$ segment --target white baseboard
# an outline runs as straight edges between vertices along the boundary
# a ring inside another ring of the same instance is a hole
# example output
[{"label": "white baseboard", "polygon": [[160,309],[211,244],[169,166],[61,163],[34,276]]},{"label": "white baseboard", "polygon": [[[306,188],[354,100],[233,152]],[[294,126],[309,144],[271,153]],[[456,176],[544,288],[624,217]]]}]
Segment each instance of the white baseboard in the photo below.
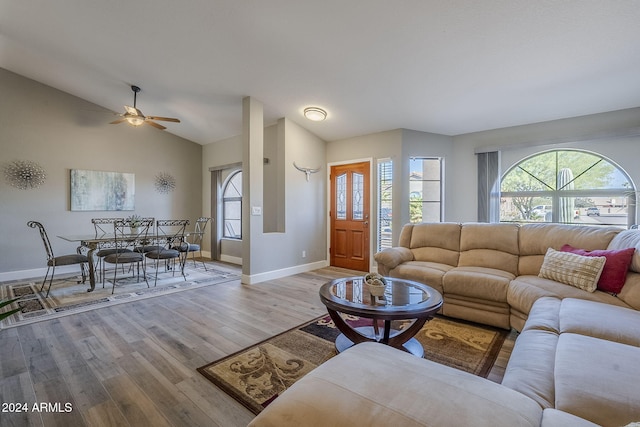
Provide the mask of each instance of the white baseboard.
[{"label": "white baseboard", "polygon": [[220,259],[220,261],[226,262],[239,265],[242,265],[242,258],[238,257],[228,256],[230,255],[221,254]]},{"label": "white baseboard", "polygon": [[[22,270],[7,272],[0,272],[0,282],[10,281],[15,280],[21,280],[33,278],[37,278],[44,279],[47,269],[45,268],[38,268],[36,269]],[[73,273],[81,274],[80,269],[78,265],[68,265],[66,266],[62,266],[56,267],[55,274],[56,276],[60,274],[75,274]]]},{"label": "white baseboard", "polygon": [[310,271],[328,266],[329,264],[327,260],[295,266],[277,270],[250,275],[242,275],[241,280],[242,284],[249,284],[249,285],[276,279]]}]

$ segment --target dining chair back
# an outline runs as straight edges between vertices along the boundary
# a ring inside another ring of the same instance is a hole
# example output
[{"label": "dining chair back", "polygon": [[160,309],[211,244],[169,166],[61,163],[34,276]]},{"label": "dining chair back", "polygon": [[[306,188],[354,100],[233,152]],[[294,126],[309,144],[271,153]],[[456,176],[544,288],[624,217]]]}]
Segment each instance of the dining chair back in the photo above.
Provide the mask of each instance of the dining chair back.
[{"label": "dining chair back", "polygon": [[196,264],[196,258],[195,253],[198,252],[204,269],[207,270],[206,264],[202,260],[202,243],[207,224],[212,219],[208,217],[201,217],[196,220],[195,224],[194,231],[187,233],[185,240],[179,247],[180,252],[185,252],[185,256],[186,258],[190,252],[192,254],[192,258],[195,268]]},{"label": "dining chair back", "polygon": [[[113,223],[114,243],[114,252],[104,257],[104,262],[115,265],[114,273],[112,283],[112,294],[114,293],[117,282],[118,269],[118,265],[127,264],[131,265],[135,264],[136,269],[134,272],[137,276],[138,281],[140,281],[140,271],[142,267],[143,278],[149,288],[149,285],[146,274],[143,254],[134,250],[140,243],[145,244],[149,238],[149,230],[151,226],[152,220],[147,219],[136,221],[119,219]],[[104,274],[103,276],[103,287],[104,285]]]},{"label": "dining chair back", "polygon": [[184,272],[184,266],[186,258],[181,251],[177,249],[184,243],[184,236],[186,227],[189,223],[189,220],[156,220],[155,235],[154,237],[156,248],[145,253],[146,258],[153,260],[156,272],[154,284],[156,287],[159,270],[160,261],[164,261],[164,265],[165,271],[171,268],[175,276],[176,261],[178,261],[181,273],[186,282],[186,276]]},{"label": "dining chair back", "polygon": [[[103,258],[114,253],[119,250],[115,247],[114,242],[110,240],[111,241],[101,242],[97,244],[97,251],[93,253],[97,260],[97,268],[95,269],[103,279],[105,272],[105,263],[103,262]],[[125,218],[117,218],[92,218],[91,221],[94,227],[95,235],[95,239],[113,235],[114,227],[114,223],[117,221],[123,221]],[[102,280],[103,284],[104,287],[104,280]]]},{"label": "dining chair back", "polygon": [[42,292],[46,283],[50,270],[51,274],[49,281],[49,284],[45,298],[48,297],[51,288],[56,266],[80,264],[83,284],[86,280],[86,274],[85,265],[88,261],[87,257],[81,254],[79,248],[77,254],[71,254],[67,255],[55,256],[48,236],[44,227],[40,222],[34,221],[28,221],[27,225],[32,228],[37,228],[38,230],[45,249],[47,260],[47,270],[41,286],[40,292]]}]

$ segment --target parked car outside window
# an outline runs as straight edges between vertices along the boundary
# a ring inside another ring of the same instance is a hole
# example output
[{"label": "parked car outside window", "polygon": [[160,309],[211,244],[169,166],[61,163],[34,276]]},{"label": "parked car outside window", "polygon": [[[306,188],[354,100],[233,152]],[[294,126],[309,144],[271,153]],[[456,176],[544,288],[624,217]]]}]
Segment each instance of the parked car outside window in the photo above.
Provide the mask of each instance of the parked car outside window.
[{"label": "parked car outside window", "polygon": [[600,216],[600,212],[599,208],[595,207],[589,207],[588,209],[587,207],[586,215],[589,216]]}]

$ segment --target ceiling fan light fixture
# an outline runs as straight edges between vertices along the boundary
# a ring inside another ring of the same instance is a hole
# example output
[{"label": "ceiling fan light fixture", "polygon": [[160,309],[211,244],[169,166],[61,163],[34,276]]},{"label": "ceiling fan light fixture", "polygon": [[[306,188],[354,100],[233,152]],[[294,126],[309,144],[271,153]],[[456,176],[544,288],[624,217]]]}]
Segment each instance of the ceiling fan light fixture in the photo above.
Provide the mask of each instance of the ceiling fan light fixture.
[{"label": "ceiling fan light fixture", "polygon": [[130,125],[135,126],[141,126],[145,122],[144,118],[143,118],[139,116],[129,116],[131,117],[126,117],[125,119]]},{"label": "ceiling fan light fixture", "polygon": [[325,120],[327,116],[327,112],[324,110],[318,107],[308,107],[304,109],[304,116],[308,119],[314,121],[321,121]]}]

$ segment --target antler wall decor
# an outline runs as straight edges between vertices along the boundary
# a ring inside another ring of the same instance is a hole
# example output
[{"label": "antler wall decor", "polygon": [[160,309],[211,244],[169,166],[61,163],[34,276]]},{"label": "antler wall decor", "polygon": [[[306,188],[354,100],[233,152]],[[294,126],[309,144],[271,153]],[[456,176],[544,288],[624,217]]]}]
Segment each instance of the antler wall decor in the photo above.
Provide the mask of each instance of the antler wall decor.
[{"label": "antler wall decor", "polygon": [[295,162],[293,162],[294,167],[300,171],[306,174],[306,181],[309,181],[310,177],[310,174],[319,172],[322,169],[319,167],[314,169],[312,168],[305,168],[297,166]]}]

